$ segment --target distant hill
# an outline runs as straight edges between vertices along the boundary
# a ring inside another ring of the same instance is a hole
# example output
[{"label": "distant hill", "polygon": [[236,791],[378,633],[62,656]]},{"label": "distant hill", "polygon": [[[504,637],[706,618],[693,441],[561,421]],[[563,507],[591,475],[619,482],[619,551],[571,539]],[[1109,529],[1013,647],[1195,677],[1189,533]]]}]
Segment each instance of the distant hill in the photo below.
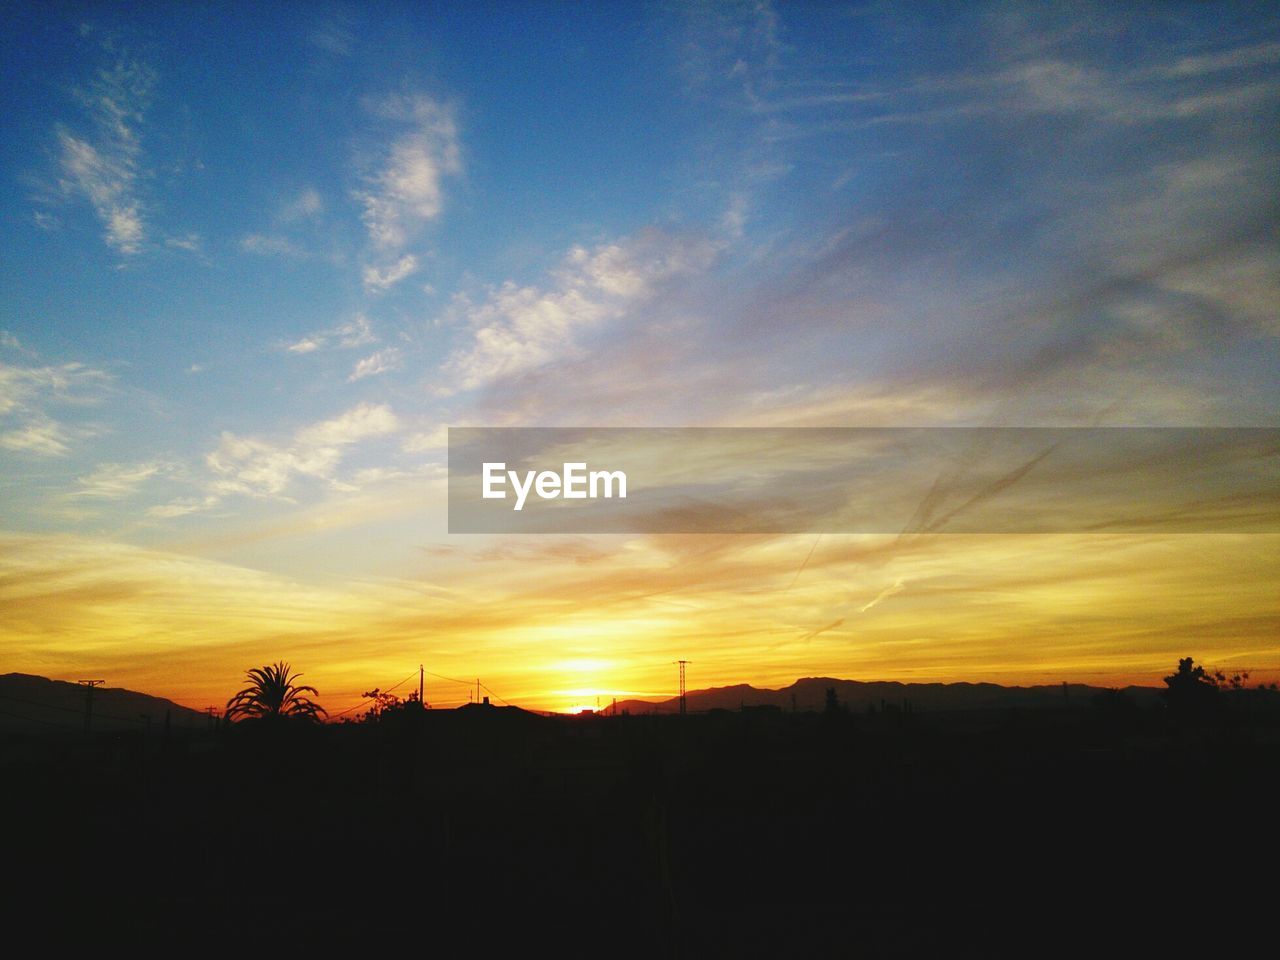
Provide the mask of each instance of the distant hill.
[{"label": "distant hill", "polygon": [[[0,675],[0,731],[78,731],[83,729],[86,688],[76,683],[17,673]],[[172,727],[205,727],[208,721],[206,715],[168,700],[125,689],[101,686],[94,689],[92,711],[92,730],[96,732],[145,730],[149,722],[156,731],[163,727],[167,713]]]},{"label": "distant hill", "polygon": [[[991,683],[905,683],[889,681],[859,681],[820,677],[801,679],[781,690],[761,689],[745,684],[691,691],[686,696],[688,710],[697,712],[715,709],[737,710],[744,706],[773,705],[785,710],[813,711],[825,709],[827,688],[834,688],[840,704],[853,712],[865,712],[872,707],[910,703],[913,709],[931,712],[986,709],[1059,707],[1066,703],[1085,704],[1107,689],[1080,684],[1009,687]],[[619,701],[616,709],[634,714],[678,712],[678,696],[661,701],[633,700]],[[1123,690],[1138,706],[1157,702],[1160,694],[1158,688],[1128,687]]]}]

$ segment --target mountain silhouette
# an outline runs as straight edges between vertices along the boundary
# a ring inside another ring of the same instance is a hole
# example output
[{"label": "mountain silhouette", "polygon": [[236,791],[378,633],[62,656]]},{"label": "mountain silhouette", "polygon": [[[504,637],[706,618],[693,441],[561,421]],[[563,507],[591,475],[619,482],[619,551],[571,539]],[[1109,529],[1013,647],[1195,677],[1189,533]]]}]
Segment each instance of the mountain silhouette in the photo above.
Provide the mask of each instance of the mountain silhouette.
[{"label": "mountain silhouette", "polygon": [[[1088,704],[1093,697],[1110,690],[1083,684],[1063,684],[1008,687],[992,683],[905,683],[893,681],[862,681],[810,676],[781,689],[764,689],[742,684],[691,691],[686,694],[687,709],[695,712],[717,709],[737,710],[742,707],[773,706],[783,710],[818,711],[825,708],[827,689],[834,689],[840,705],[852,711],[863,712],[886,705],[901,706],[908,702],[913,709],[935,712],[946,711],[1060,707],[1066,704]],[[679,712],[679,697],[655,701],[633,699],[617,702],[617,710],[638,714]],[[1137,705],[1159,703],[1159,689],[1131,686],[1123,690]]]},{"label": "mountain silhouette", "polygon": [[[83,729],[86,697],[86,688],[80,684],[19,673],[0,674],[0,731],[51,732]],[[122,688],[99,686],[93,692],[91,729],[95,732],[145,731],[149,725],[163,726],[167,718],[172,727],[207,727],[208,719],[205,714],[165,699]]]}]

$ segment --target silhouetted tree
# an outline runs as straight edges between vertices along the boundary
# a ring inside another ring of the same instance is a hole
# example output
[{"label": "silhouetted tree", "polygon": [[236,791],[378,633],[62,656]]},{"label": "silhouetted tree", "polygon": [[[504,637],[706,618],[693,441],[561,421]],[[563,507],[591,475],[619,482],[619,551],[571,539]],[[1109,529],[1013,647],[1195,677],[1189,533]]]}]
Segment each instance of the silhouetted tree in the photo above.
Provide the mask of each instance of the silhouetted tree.
[{"label": "silhouetted tree", "polygon": [[385,712],[397,708],[401,702],[399,698],[393,694],[381,692],[378,687],[361,695],[366,699],[374,702],[365,715],[367,719],[376,719]]},{"label": "silhouetted tree", "polygon": [[825,711],[828,713],[836,713],[840,711],[840,707],[835,687],[827,687],[825,697]]},{"label": "silhouetted tree", "polygon": [[1167,689],[1164,693],[1170,708],[1186,714],[1202,713],[1217,703],[1218,685],[1214,677],[1207,672],[1202,666],[1194,664],[1193,658],[1187,657],[1179,660],[1177,671],[1173,674],[1164,678]]},{"label": "silhouetted tree", "polygon": [[305,695],[319,695],[313,686],[293,684],[302,675],[291,673],[288,663],[278,662],[273,665],[264,666],[246,671],[251,684],[229,700],[226,709],[226,719],[230,722],[239,719],[300,719],[316,722],[326,711]]},{"label": "silhouetted tree", "polygon": [[1241,691],[1245,689],[1250,675],[1248,671],[1240,672],[1234,674],[1229,678],[1221,671],[1216,671],[1213,675],[1213,681],[1218,688],[1233,691]]}]

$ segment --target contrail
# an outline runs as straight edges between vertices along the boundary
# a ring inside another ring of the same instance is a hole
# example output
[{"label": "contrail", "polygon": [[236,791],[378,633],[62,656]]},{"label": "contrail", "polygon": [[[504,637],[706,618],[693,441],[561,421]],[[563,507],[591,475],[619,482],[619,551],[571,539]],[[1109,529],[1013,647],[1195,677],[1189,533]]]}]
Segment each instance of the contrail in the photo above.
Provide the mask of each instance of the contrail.
[{"label": "contrail", "polygon": [[1060,443],[1054,443],[1026,463],[993,482],[985,489],[979,492],[929,525],[924,532],[935,532],[959,514],[1007,489],[1021,479],[1058,447]]},{"label": "contrail", "polygon": [[790,590],[794,586],[802,572],[807,566],[816,548],[822,537],[822,534],[818,534],[804,560],[797,570],[791,582],[786,590]]},{"label": "contrail", "polygon": [[899,578],[895,583],[881,591],[877,596],[859,609],[859,613],[865,613],[887,598],[901,592],[905,587],[903,579]]},{"label": "contrail", "polygon": [[799,642],[806,642],[812,639],[822,633],[840,626],[844,623],[844,618],[839,618],[831,623],[810,632],[799,638]]}]

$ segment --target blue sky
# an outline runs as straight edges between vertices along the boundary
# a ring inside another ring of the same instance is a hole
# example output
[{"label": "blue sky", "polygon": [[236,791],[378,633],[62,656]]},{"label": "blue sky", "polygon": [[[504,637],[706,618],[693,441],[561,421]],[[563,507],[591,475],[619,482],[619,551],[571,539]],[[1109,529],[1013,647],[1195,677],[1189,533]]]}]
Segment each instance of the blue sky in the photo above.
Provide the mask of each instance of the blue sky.
[{"label": "blue sky", "polygon": [[[149,571],[165,557],[342,591],[359,582],[443,577],[442,449],[447,425],[1273,425],[1279,407],[1276,226],[1280,21],[1262,5],[393,4],[7,5],[0,212],[7,237],[0,275],[0,525],[38,569],[59,570],[61,550],[124,551]],[[35,620],[21,628],[28,651],[49,648]]]}]

